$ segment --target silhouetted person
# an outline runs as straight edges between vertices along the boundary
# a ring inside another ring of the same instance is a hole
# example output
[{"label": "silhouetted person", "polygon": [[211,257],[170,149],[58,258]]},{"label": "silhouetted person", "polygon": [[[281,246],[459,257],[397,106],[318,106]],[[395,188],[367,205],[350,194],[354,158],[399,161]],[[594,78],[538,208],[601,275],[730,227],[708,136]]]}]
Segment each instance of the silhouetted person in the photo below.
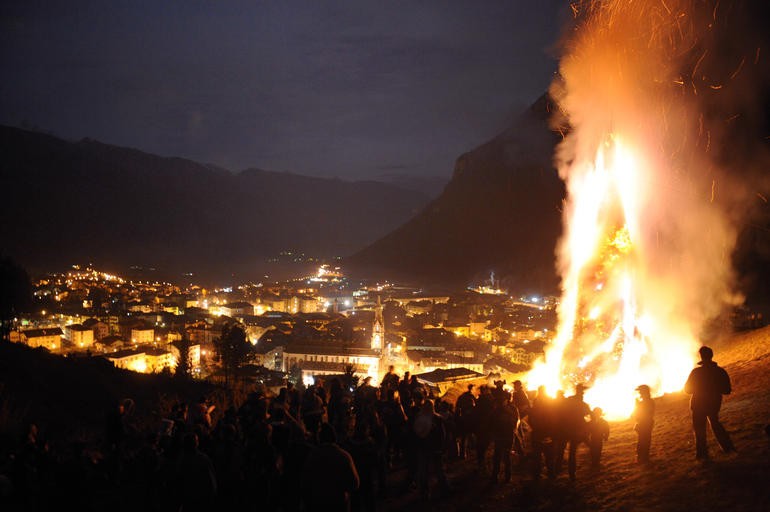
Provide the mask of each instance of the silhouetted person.
[{"label": "silhouetted person", "polygon": [[722,450],[726,453],[734,452],[735,449],[729,435],[719,421],[719,414],[723,395],[731,394],[731,384],[727,372],[712,361],[713,353],[711,348],[704,346],[699,349],[701,360],[696,368],[692,370],[685,384],[684,391],[691,395],[690,406],[692,413],[692,421],[696,444],[696,459],[701,460],[708,460],[708,452],[706,434],[706,420],[710,425],[715,437]]},{"label": "silhouetted person", "polygon": [[595,407],[591,412],[591,420],[588,424],[588,441],[591,457],[591,467],[597,470],[600,466],[601,456],[603,448],[603,443],[607,441],[610,433],[609,424],[603,417],[603,410],[599,407]]},{"label": "silhouetted person", "polygon": [[532,451],[531,458],[533,478],[537,480],[541,477],[543,463],[545,463],[549,478],[555,478],[554,465],[555,459],[554,450],[556,423],[555,412],[555,401],[546,395],[545,386],[540,386],[536,397],[533,401],[529,411],[528,419],[531,432]]},{"label": "silhouetted person", "polygon": [[590,416],[590,407],[583,401],[585,386],[581,384],[576,384],[575,395],[563,399],[557,406],[558,426],[558,442],[556,448],[556,457],[555,470],[558,474],[562,462],[565,447],[569,446],[568,453],[568,470],[570,479],[574,480],[576,476],[576,467],[577,459],[576,454],[579,444],[587,441],[587,426],[586,417]]},{"label": "silhouetted person", "polygon": [[494,406],[491,419],[491,427],[493,446],[493,458],[492,471],[490,479],[491,483],[497,483],[501,463],[503,464],[504,474],[504,482],[509,482],[511,478],[511,451],[513,447],[514,436],[519,420],[517,409],[509,399],[507,393],[497,393],[494,397]]},{"label": "silhouetted person", "polygon": [[375,405],[377,400],[378,388],[371,385],[372,377],[368,376],[363,379],[363,384],[356,388],[354,394],[354,408],[356,420],[357,421],[364,417],[368,419],[374,411]]},{"label": "silhouetted person", "polygon": [[384,376],[380,384],[382,390],[382,394],[386,395],[388,390],[392,390],[394,391],[398,390],[398,386],[400,381],[399,376],[395,373],[395,369],[393,365],[390,365],[387,372]]},{"label": "silhouetted person", "polygon": [[473,393],[474,384],[468,384],[467,391],[461,394],[457,399],[455,408],[458,438],[458,453],[459,457],[464,459],[466,456],[466,452],[469,440],[473,430],[473,415],[476,402],[476,398]]},{"label": "silhouetted person", "polygon": [[412,396],[418,393],[425,397],[426,397],[425,389],[422,383],[420,383],[416,375],[411,375],[409,383],[409,390]]},{"label": "silhouetted person", "polygon": [[210,435],[213,428],[213,420],[211,414],[215,408],[215,406],[209,404],[206,396],[201,396],[198,400],[189,410],[188,417],[188,421],[191,426],[199,425],[202,429],[206,436]]},{"label": "silhouetted person", "polygon": [[359,488],[360,482],[358,473],[351,456],[348,452],[338,446],[336,442],[336,435],[333,427],[327,423],[323,423],[319,431],[319,445],[311,451],[305,462],[300,480],[307,510],[350,511],[350,495]]},{"label": "silhouetted person", "polygon": [[351,500],[352,509],[356,511],[374,512],[376,500],[375,485],[378,467],[378,457],[376,443],[370,432],[369,421],[360,421],[356,423],[352,437],[345,443],[344,448],[350,453],[359,476],[360,482],[359,489],[353,492]]},{"label": "silhouetted person", "polygon": [[430,399],[426,399],[416,416],[413,425],[413,430],[416,436],[417,471],[416,476],[418,488],[423,498],[428,498],[430,494],[430,485],[431,477],[435,475],[441,493],[446,493],[448,489],[448,483],[444,468],[444,459],[446,444],[446,431],[443,418],[435,412],[434,404]]},{"label": "silhouetted person", "polygon": [[314,439],[317,434],[318,430],[323,418],[324,406],[322,398],[317,394],[317,390],[315,386],[310,386],[305,391],[303,395],[300,410],[301,416],[306,429]]},{"label": "silhouetted person", "polygon": [[640,397],[636,402],[632,417],[635,421],[634,429],[637,434],[636,461],[641,464],[645,464],[649,462],[649,456],[654,419],[655,404],[653,399],[652,399],[649,386],[643,384],[637,387],[636,390]]},{"label": "silhouetted person", "polygon": [[387,442],[385,454],[387,467],[391,468],[400,451],[403,447],[402,439],[403,431],[407,421],[407,416],[396,394],[398,392],[390,388],[386,393],[386,400],[382,401],[379,406],[380,416],[385,427],[387,435]]},{"label": "silhouetted person", "polygon": [[519,420],[515,434],[514,441],[514,448],[519,457],[519,461],[523,461],[525,456],[524,441],[524,426],[525,422],[528,418],[529,411],[531,404],[529,397],[520,380],[515,380],[513,384],[512,401],[518,412]]},{"label": "silhouetted person", "polygon": [[216,436],[211,457],[214,468],[218,488],[219,506],[227,510],[234,510],[242,506],[242,495],[245,483],[244,469],[245,465],[244,454],[244,447],[239,438],[236,426],[230,423],[224,423],[220,420],[217,425]]},{"label": "silhouetted person", "polygon": [[411,406],[411,398],[410,381],[411,379],[410,372],[406,371],[402,380],[399,382],[398,387],[399,398],[401,403],[405,410]]},{"label": "silhouetted person", "polygon": [[182,511],[207,511],[212,509],[217,492],[217,483],[215,470],[212,460],[203,452],[199,450],[199,440],[196,433],[190,432],[184,434],[182,442],[182,451],[177,462],[176,475],[176,487]]},{"label": "silhouetted person", "polygon": [[351,398],[348,391],[344,388],[342,383],[339,378],[333,378],[330,382],[329,400],[328,407],[328,422],[334,427],[338,437],[342,437],[346,436],[351,416]]}]

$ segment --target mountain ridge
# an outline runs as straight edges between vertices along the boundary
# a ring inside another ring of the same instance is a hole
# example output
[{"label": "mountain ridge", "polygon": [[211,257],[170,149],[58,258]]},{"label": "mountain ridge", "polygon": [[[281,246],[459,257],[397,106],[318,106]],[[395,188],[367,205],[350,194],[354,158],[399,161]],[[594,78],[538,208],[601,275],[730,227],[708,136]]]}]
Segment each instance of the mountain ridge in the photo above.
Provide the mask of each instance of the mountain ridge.
[{"label": "mountain ridge", "polygon": [[452,177],[441,195],[432,201],[413,219],[345,260],[356,273],[383,272],[396,278],[418,277],[429,282],[448,282],[465,285],[484,280],[493,272],[504,279],[506,285],[521,290],[554,292],[558,282],[554,265],[555,243],[561,231],[561,202],[564,196],[564,187],[552,162],[553,147],[562,135],[550,128],[549,119],[553,104],[548,95],[543,95],[511,126],[492,139],[457,158]]},{"label": "mountain ridge", "polygon": [[5,169],[0,178],[0,188],[10,192],[0,206],[3,221],[0,230],[5,252],[34,271],[86,261],[105,262],[120,267],[136,264],[165,268],[176,275],[194,269],[198,275],[226,276],[236,273],[245,278],[265,272],[258,268],[267,258],[289,248],[319,257],[332,257],[356,250],[403,223],[429,200],[424,194],[377,182],[352,182],[253,169],[235,173],[215,166],[177,157],[163,157],[132,148],[108,145],[91,139],[69,142],[50,135],[2,126],[0,136]]}]

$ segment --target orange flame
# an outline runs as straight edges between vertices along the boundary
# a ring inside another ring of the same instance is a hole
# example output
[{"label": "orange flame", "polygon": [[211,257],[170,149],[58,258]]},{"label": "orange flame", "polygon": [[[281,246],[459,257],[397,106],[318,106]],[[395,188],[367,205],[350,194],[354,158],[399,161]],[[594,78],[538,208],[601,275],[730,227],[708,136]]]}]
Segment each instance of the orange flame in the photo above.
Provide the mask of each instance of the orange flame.
[{"label": "orange flame", "polygon": [[528,377],[530,387],[545,385],[549,393],[580,383],[588,384],[585,401],[603,408],[608,419],[627,418],[634,407],[635,387],[646,383],[655,395],[680,389],[693,365],[701,328],[735,298],[731,290],[729,252],[735,243],[735,231],[713,200],[712,179],[700,170],[713,167],[699,131],[699,113],[682,85],[703,60],[693,57],[703,19],[692,15],[694,3],[688,0],[652,1],[605,0],[575,3],[577,22],[560,65],[560,77],[551,90],[571,128],[555,155],[568,192],[564,211],[564,233],[557,251],[562,286],[557,333],[542,362],[535,366]]}]

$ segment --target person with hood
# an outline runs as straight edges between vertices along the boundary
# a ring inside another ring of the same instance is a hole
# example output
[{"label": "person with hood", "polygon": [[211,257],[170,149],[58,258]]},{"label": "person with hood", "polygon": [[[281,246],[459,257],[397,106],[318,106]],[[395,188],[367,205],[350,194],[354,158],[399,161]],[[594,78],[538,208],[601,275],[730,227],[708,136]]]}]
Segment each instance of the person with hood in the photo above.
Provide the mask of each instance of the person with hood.
[{"label": "person with hood", "polygon": [[696,368],[692,370],[684,386],[684,392],[691,395],[690,404],[692,415],[692,421],[696,444],[696,459],[705,461],[709,459],[706,436],[707,421],[721,449],[726,453],[732,453],[736,451],[729,435],[719,420],[719,413],[722,401],[722,395],[727,395],[731,393],[731,384],[729,376],[726,371],[713,361],[713,350],[707,346],[703,346],[698,350],[701,360]]}]

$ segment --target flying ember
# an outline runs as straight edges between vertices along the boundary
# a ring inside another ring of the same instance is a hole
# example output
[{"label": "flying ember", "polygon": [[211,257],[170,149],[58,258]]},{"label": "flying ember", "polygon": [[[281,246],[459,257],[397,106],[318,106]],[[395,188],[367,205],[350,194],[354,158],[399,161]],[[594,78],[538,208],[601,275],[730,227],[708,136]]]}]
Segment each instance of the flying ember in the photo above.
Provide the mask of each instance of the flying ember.
[{"label": "flying ember", "polygon": [[696,45],[699,28],[690,16],[691,2],[609,2],[584,2],[575,5],[577,23],[560,64],[560,78],[550,90],[569,129],[555,156],[568,193],[564,205],[564,233],[557,249],[557,264],[562,284],[558,330],[544,361],[529,374],[530,386],[544,385],[551,394],[560,389],[569,393],[577,382],[587,385],[586,402],[603,408],[608,419],[626,419],[634,408],[635,387],[646,383],[656,395],[681,389],[693,364],[701,330],[731,300],[729,252],[735,243],[735,232],[713,197],[712,182],[702,170],[712,167],[707,154],[709,135],[697,132],[698,107],[682,89],[682,73],[693,60],[681,57]]}]

